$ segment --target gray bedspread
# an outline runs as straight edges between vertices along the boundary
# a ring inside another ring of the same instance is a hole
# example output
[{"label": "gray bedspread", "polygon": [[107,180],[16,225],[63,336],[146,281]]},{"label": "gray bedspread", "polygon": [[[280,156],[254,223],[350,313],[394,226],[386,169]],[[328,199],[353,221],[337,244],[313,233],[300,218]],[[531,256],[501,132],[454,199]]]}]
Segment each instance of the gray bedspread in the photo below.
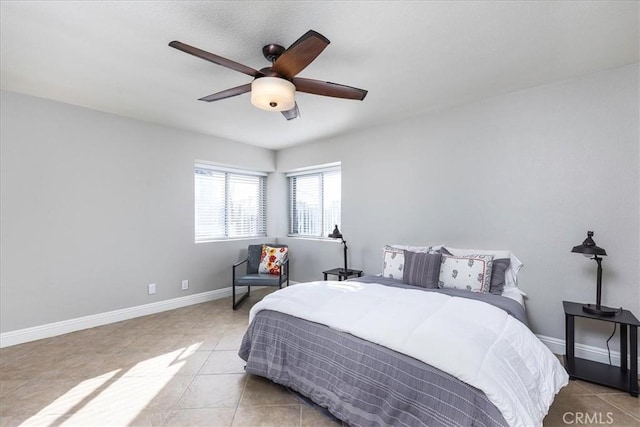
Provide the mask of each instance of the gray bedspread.
[{"label": "gray bedspread", "polygon": [[[239,355],[246,363],[246,372],[268,378],[301,394],[351,426],[507,426],[506,422],[499,411],[481,391],[436,368],[405,355],[346,333],[336,331],[326,326],[277,312],[266,310],[258,313],[243,338]],[[371,276],[357,279],[362,282],[381,283],[392,286],[411,287],[396,281],[384,283],[384,278]],[[524,312],[513,305],[514,316],[526,323]],[[507,298],[487,294],[506,306],[511,306]]]}]

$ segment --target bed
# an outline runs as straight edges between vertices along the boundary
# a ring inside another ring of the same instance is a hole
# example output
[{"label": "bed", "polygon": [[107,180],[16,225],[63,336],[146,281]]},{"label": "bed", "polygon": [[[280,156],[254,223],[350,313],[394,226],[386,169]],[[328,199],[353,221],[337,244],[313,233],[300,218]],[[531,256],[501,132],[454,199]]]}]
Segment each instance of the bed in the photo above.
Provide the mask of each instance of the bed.
[{"label": "bed", "polygon": [[249,326],[238,353],[246,363],[246,372],[265,377],[300,394],[348,425],[360,426],[540,426],[555,395],[569,380],[558,360],[529,330],[524,307],[515,293],[500,295],[455,289],[426,288],[383,276],[365,276],[340,282],[325,281],[302,283],[270,294],[251,309]]}]

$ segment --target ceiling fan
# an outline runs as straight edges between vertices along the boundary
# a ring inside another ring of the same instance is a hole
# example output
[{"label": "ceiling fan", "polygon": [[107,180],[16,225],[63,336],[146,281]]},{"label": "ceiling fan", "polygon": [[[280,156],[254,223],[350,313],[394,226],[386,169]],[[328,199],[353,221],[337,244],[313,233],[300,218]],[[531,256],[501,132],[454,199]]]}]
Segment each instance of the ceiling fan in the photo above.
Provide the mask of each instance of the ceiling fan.
[{"label": "ceiling fan", "polygon": [[309,30],[286,49],[278,44],[270,44],[263,47],[263,55],[273,65],[258,70],[178,41],[169,42],[169,46],[200,58],[248,75],[254,78],[252,82],[209,95],[199,99],[203,101],[211,102],[251,92],[251,101],[254,106],[269,111],[280,111],[288,121],[299,116],[299,111],[294,95],[295,91],[325,96],[348,99],[363,100],[367,94],[366,90],[356,88],[335,83],[305,78],[294,77],[305,68],[327,47],[330,42],[327,38],[315,31]]}]

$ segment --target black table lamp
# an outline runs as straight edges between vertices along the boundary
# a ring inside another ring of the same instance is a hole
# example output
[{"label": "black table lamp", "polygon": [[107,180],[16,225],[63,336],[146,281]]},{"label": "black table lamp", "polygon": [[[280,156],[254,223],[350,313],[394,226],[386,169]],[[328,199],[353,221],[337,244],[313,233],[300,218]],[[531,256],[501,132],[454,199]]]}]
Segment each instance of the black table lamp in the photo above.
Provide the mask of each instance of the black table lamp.
[{"label": "black table lamp", "polygon": [[594,234],[591,230],[587,232],[587,237],[581,245],[573,247],[572,252],[584,254],[586,256],[594,255],[592,259],[597,262],[597,296],[595,305],[589,304],[583,305],[583,311],[594,315],[603,316],[614,316],[618,311],[617,309],[601,306],[601,293],[602,271],[601,260],[603,259],[598,255],[603,256],[607,255],[604,249],[597,246],[592,238]]},{"label": "black table lamp", "polygon": [[342,243],[344,247],[344,270],[345,274],[348,270],[347,265],[347,247],[346,242],[343,238],[343,236],[339,230],[337,225],[335,225],[335,227],[332,233],[328,235],[329,238],[340,239],[342,240]]}]

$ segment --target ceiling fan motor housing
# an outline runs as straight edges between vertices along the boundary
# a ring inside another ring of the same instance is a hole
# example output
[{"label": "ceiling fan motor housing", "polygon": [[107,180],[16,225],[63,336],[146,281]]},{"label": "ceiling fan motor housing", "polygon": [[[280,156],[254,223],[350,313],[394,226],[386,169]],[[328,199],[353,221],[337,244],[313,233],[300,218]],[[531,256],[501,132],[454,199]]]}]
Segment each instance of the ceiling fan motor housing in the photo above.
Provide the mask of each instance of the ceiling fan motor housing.
[{"label": "ceiling fan motor housing", "polygon": [[275,62],[286,49],[283,46],[275,44],[270,44],[263,47],[262,51],[265,58],[271,63]]}]

